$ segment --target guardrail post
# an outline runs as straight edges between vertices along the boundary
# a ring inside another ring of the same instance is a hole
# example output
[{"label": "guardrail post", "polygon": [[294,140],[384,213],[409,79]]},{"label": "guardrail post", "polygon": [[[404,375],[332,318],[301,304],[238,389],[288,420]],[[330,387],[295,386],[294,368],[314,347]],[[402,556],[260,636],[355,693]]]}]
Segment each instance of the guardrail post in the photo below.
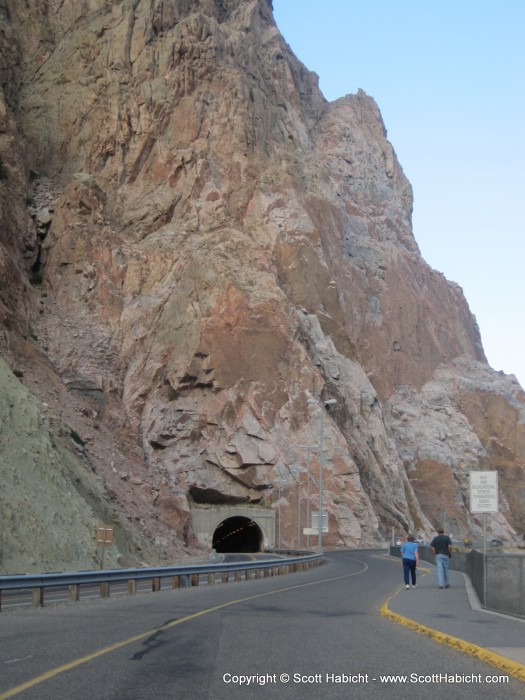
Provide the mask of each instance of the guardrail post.
[{"label": "guardrail post", "polygon": [[[163,567],[161,571],[158,567],[141,570],[131,569],[119,571],[101,572],[105,580],[100,582],[100,572],[65,572],[61,574],[56,573],[52,575],[44,574],[32,576],[28,575],[0,577],[0,587],[6,582],[10,589],[24,589],[30,593],[33,607],[42,607],[44,603],[45,591],[60,586],[62,591],[66,590],[70,600],[75,601],[80,600],[80,586],[91,581],[99,581],[101,598],[110,598],[110,584],[118,581],[127,584],[128,594],[133,596],[137,593],[139,581],[150,580],[153,592],[161,590],[163,576],[172,578],[172,588],[183,588],[200,585],[200,576],[208,576],[208,585],[238,581],[282,575],[307,569],[322,564],[320,560],[311,561],[307,556],[305,562],[298,562],[291,558],[266,562],[241,564],[232,568],[229,564],[224,565],[215,563],[206,567],[199,566],[191,567]],[[5,609],[5,587],[0,592],[0,610]]]},{"label": "guardrail post", "polygon": [[80,598],[80,586],[77,584],[68,585],[69,599],[74,602],[78,602]]},{"label": "guardrail post", "polygon": [[44,587],[37,587],[32,589],[32,603],[33,607],[42,607],[44,603]]}]

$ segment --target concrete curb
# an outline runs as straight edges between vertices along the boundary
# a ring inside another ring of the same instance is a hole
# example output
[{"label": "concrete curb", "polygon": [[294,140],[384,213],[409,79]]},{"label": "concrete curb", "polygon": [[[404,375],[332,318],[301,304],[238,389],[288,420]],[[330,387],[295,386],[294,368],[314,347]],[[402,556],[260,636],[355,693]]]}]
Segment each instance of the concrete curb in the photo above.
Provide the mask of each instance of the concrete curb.
[{"label": "concrete curb", "polygon": [[443,633],[432,629],[403,616],[391,611],[388,606],[389,601],[401,591],[404,586],[395,591],[382,605],[380,609],[380,614],[385,617],[393,621],[428,637],[439,643],[444,644],[476,658],[497,668],[525,683],[525,665],[518,663],[489,650],[466,641]]}]

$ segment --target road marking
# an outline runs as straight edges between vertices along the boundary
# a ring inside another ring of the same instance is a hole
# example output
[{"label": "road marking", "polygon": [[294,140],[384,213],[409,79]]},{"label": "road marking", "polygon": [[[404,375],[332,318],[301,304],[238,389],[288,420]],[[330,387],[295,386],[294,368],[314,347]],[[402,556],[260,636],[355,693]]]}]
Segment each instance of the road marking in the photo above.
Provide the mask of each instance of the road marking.
[{"label": "road marking", "polygon": [[292,590],[321,584],[362,574],[368,570],[368,565],[361,560],[353,559],[365,568],[357,572],[295,585],[249,596],[224,603],[191,614],[134,636],[103,648],[50,670],[5,692],[0,695],[0,700],[5,700],[33,687],[62,673],[82,665],[92,660],[117,650],[158,633],[210,613],[248,601]]},{"label": "road marking", "polygon": [[381,605],[380,614],[419,633],[426,635],[439,643],[444,644],[478,659],[504,671],[508,674],[525,683],[525,665],[513,661],[490,650],[458,638],[438,631],[423,625],[390,610],[388,604],[405,586],[401,586]]},{"label": "road marking", "polygon": [[3,662],[4,664],[8,664],[17,663],[21,661],[24,661],[28,659],[33,658],[33,655],[26,655],[28,656],[18,658],[10,659]]}]

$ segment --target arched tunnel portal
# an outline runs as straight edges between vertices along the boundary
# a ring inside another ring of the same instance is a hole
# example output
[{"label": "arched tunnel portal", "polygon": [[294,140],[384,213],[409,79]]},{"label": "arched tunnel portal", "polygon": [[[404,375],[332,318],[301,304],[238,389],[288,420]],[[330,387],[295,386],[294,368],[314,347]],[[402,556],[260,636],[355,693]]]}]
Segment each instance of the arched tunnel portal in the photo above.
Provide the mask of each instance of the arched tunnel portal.
[{"label": "arched tunnel portal", "polygon": [[225,553],[254,553],[263,551],[263,534],[258,524],[253,520],[244,516],[232,516],[223,520],[216,528],[213,534],[212,546],[216,552]]}]

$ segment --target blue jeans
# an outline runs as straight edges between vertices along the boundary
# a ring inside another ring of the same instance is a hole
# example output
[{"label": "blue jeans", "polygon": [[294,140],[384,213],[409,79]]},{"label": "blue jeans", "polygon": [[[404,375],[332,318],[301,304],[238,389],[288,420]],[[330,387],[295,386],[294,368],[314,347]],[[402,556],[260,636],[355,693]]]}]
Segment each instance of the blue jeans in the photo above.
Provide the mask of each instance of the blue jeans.
[{"label": "blue jeans", "polygon": [[408,586],[410,577],[412,581],[412,585],[416,585],[416,560],[414,559],[402,558],[403,569],[404,575],[404,584]]},{"label": "blue jeans", "polygon": [[444,554],[436,554],[435,558],[436,562],[438,582],[438,587],[444,587],[449,585],[449,556]]}]

